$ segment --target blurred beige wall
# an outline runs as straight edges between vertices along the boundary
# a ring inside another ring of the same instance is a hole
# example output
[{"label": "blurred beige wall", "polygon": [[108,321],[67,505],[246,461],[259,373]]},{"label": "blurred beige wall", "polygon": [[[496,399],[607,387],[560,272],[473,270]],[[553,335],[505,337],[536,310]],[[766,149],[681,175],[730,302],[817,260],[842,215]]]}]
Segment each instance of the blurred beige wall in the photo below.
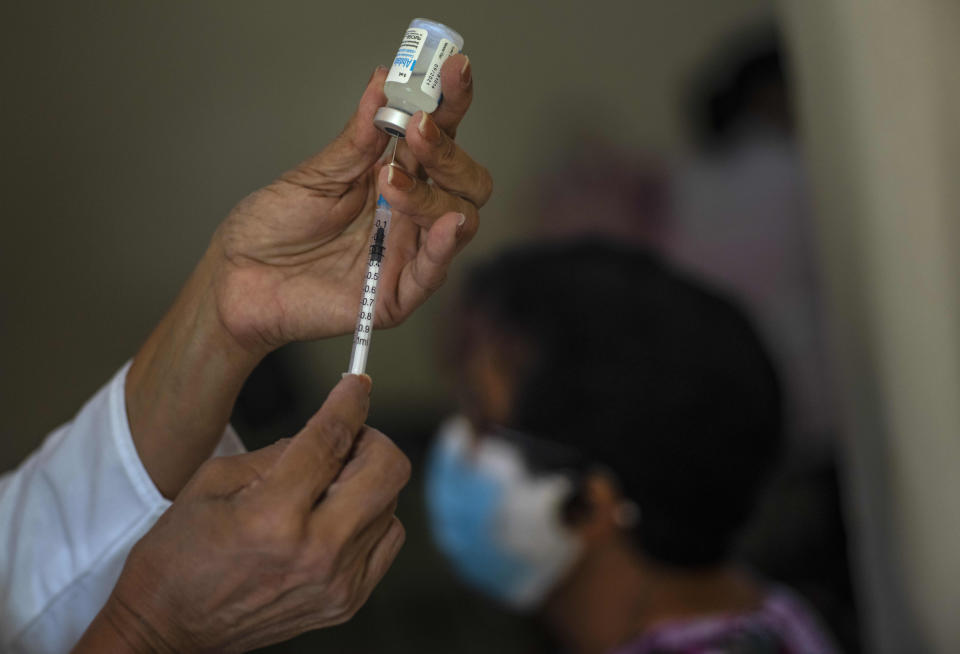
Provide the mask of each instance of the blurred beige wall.
[{"label": "blurred beige wall", "polygon": [[[485,223],[467,258],[485,253],[526,232],[526,183],[557,149],[554,143],[574,130],[599,133],[629,144],[675,150],[684,144],[678,93],[692,67],[733,30],[770,15],[767,0],[658,0],[533,3],[497,0],[471,3],[245,2],[6,2],[0,12],[0,135],[3,232],[0,236],[0,435],[0,470],[14,465],[130,357],[173,298],[217,224],[237,200],[328,141],[347,119],[374,65],[390,62],[407,21],[418,14],[447,22],[462,32],[475,69],[477,98],[459,139],[496,176],[496,194],[482,215]],[[397,330],[377,335],[370,360],[379,403],[434,408],[445,400],[433,361],[435,318],[442,296]],[[318,401],[348,363],[347,338],[299,349]]]},{"label": "blurred beige wall", "polygon": [[816,199],[821,247],[844,390],[847,505],[854,545],[867,651],[887,654],[960,651],[960,556],[960,228],[960,131],[957,120],[960,115],[960,4],[943,0],[810,1],[784,0],[783,15],[795,56],[801,111]]}]

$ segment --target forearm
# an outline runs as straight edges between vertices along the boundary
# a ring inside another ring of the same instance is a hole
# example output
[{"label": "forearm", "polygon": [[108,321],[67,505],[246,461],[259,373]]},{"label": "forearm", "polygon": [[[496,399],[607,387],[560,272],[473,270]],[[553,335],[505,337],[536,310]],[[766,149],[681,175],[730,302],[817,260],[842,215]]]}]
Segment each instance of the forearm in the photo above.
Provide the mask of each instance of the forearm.
[{"label": "forearm", "polygon": [[115,654],[140,654],[151,653],[155,651],[136,634],[125,634],[105,616],[101,614],[96,617],[80,640],[72,650],[72,654],[96,654],[104,652],[111,652]]},{"label": "forearm", "polygon": [[215,263],[209,253],[200,262],[171,308],[136,355],[127,377],[125,391],[126,406],[132,437],[138,453],[153,482],[164,496],[173,498],[202,463],[211,455],[224,431],[237,396],[244,381],[264,354],[241,346],[224,327],[218,315],[214,289]]},{"label": "forearm", "polygon": [[98,615],[79,641],[72,650],[72,654],[95,654],[103,652],[111,652],[115,654],[139,654],[153,651],[144,646],[135,639],[122,634],[108,619]]},{"label": "forearm", "polygon": [[115,654],[166,654],[176,651],[167,644],[164,639],[132,612],[118,602],[111,598],[87,629],[79,641],[72,650],[70,654],[100,654],[105,651]]}]

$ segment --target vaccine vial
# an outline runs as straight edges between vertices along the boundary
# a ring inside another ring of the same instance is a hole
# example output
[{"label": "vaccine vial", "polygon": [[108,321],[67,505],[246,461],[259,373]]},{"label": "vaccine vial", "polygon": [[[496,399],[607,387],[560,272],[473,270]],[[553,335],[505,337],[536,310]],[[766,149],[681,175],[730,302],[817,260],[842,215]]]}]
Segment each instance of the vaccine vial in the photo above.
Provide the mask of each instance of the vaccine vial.
[{"label": "vaccine vial", "polygon": [[464,41],[460,34],[442,23],[420,18],[414,18],[407,29],[384,84],[384,91],[388,100],[387,105],[379,109],[374,118],[374,125],[393,136],[404,137],[410,117],[417,111],[432,112],[437,108],[441,94],[440,70],[445,60],[462,50]]}]

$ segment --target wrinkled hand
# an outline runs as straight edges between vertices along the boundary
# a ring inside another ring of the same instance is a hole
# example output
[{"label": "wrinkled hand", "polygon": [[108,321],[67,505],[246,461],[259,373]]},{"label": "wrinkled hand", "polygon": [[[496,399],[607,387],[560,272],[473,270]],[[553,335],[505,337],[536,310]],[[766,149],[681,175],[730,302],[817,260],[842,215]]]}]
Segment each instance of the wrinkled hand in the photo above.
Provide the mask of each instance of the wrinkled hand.
[{"label": "wrinkled hand", "polygon": [[160,520],[132,550],[116,588],[97,620],[123,635],[136,651],[244,651],[287,639],[305,631],[340,623],[354,615],[389,567],[404,540],[404,530],[394,514],[397,495],[409,477],[409,461],[387,437],[363,424],[368,410],[370,383],[367,377],[347,376],[332,392],[321,409],[296,437],[248,454],[211,460],[202,466]]},{"label": "wrinkled hand", "polygon": [[397,152],[399,167],[387,166],[383,155],[390,138],[372,125],[376,110],[387,103],[382,90],[387,70],[379,67],[370,79],[357,110],[339,137],[321,152],[239,203],[214,236],[210,254],[220,261],[214,285],[221,322],[239,342],[252,349],[269,350],[292,341],[320,338],[349,332],[355,324],[375,205],[379,192],[393,206],[393,217],[380,281],[374,326],[385,327],[400,323],[442,283],[452,258],[473,236],[478,227],[479,211],[492,193],[492,180],[486,169],[472,160],[454,141],[455,132],[472,99],[472,76],[467,57],[458,55],[446,60],[442,72],[443,102],[433,115],[415,114]]}]

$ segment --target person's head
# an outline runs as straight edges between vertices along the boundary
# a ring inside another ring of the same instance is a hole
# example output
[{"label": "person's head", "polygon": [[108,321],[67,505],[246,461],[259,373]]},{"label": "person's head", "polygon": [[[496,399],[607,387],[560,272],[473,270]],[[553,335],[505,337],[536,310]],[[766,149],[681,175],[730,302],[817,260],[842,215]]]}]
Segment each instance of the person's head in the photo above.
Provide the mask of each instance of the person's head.
[{"label": "person's head", "polygon": [[700,66],[691,80],[686,93],[685,110],[696,141],[700,147],[709,150],[723,149],[744,136],[757,131],[774,131],[790,137],[794,131],[794,119],[791,108],[791,81],[785,65],[780,35],[773,26],[761,25],[736,34],[708,57]]},{"label": "person's head", "polygon": [[743,312],[731,300],[681,275],[647,252],[596,241],[519,247],[475,268],[466,281],[459,302],[451,353],[457,372],[463,418],[446,425],[428,469],[428,502],[438,543],[469,582],[517,606],[537,606],[584,558],[614,542],[625,543],[643,560],[688,570],[709,569],[726,562],[735,535],[750,513],[762,481],[773,462],[779,443],[781,414],[779,385],[769,357]]}]

